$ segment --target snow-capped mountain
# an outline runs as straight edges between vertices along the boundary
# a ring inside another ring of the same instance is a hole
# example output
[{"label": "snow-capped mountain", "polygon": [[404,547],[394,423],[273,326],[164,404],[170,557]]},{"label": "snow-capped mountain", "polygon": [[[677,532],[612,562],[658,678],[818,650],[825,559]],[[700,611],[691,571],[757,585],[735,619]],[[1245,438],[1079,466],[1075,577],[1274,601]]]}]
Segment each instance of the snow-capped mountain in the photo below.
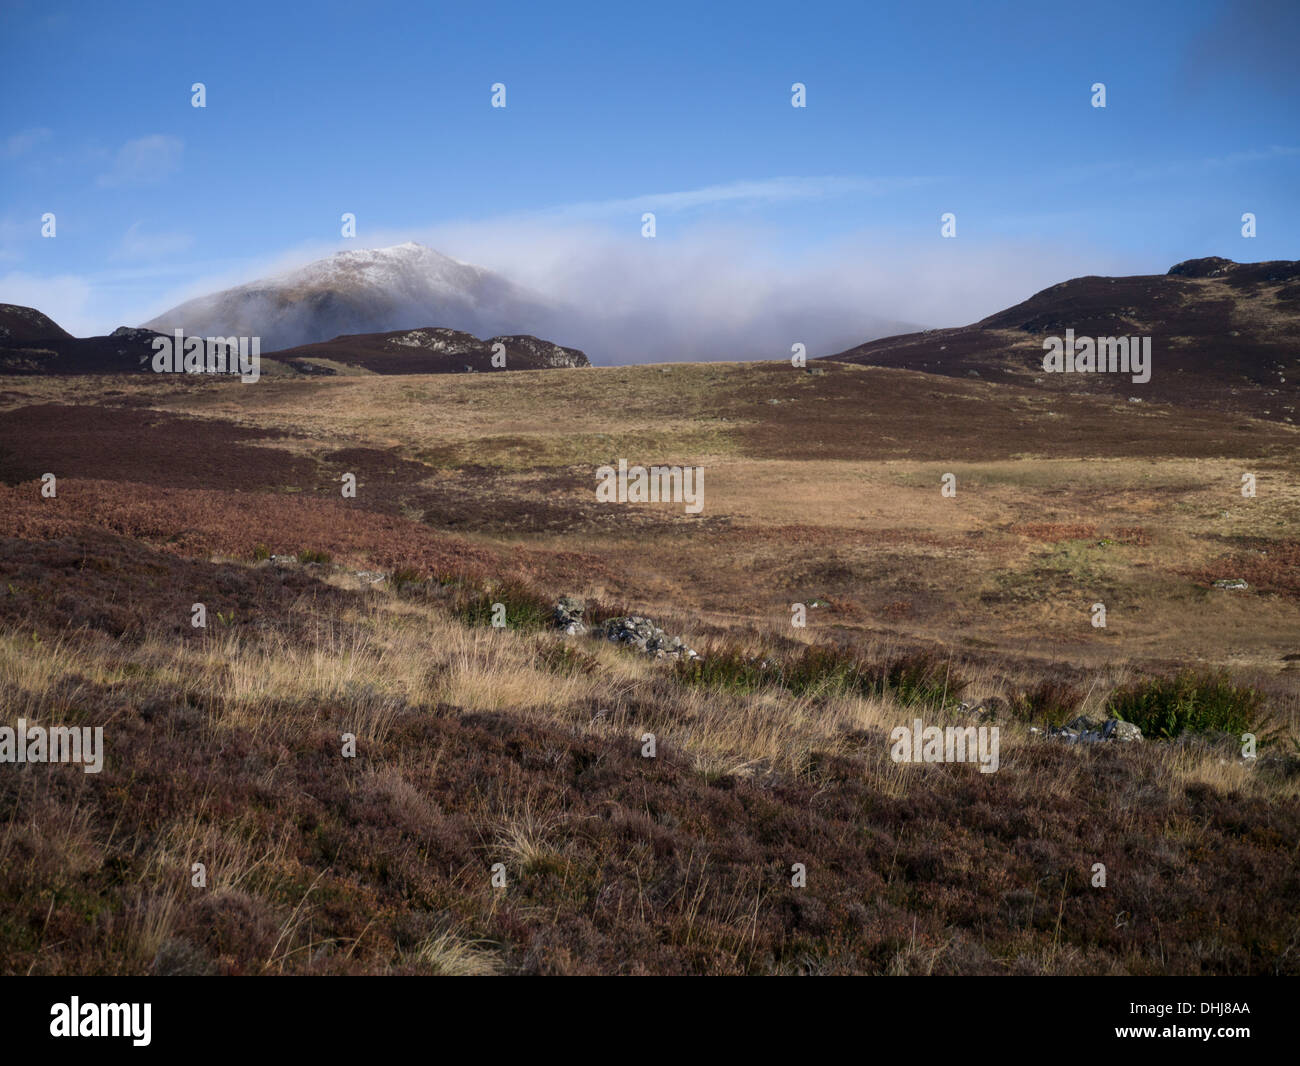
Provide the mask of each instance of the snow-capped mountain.
[{"label": "snow-capped mountain", "polygon": [[295,270],[190,300],[152,319],[145,327],[168,332],[181,327],[189,335],[258,336],[263,352],[329,340],[344,334],[381,333],[435,325],[483,336],[510,334],[551,335],[560,315],[544,299],[487,270],[454,259],[413,241],[387,248],[341,252]]}]

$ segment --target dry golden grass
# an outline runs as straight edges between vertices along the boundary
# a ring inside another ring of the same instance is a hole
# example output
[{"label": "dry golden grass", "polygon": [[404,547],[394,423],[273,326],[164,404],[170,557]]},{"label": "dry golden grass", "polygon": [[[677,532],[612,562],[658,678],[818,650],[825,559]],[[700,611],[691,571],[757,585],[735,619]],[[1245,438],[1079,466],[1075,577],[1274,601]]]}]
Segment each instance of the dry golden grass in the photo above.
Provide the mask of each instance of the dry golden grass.
[{"label": "dry golden grass", "polygon": [[[318,621],[310,642],[247,638],[234,631],[215,632],[202,644],[152,639],[129,651],[109,644],[66,641],[36,644],[14,632],[0,634],[0,688],[13,712],[40,723],[77,719],[80,700],[61,681],[72,674],[87,684],[122,688],[136,697],[186,690],[207,709],[206,728],[216,731],[251,731],[262,738],[286,737],[327,722],[343,724],[365,744],[382,745],[402,707],[450,705],[464,713],[502,712],[600,737],[613,729],[636,741],[648,731],[688,754],[702,774],[749,776],[771,772],[801,772],[814,751],[836,750],[849,735],[910,723],[918,713],[882,697],[797,695],[773,686],[751,693],[678,686],[668,666],[602,641],[580,642],[597,664],[590,673],[559,674],[545,666],[537,649],[575,641],[556,633],[529,634],[462,625],[437,604],[407,599],[384,589],[369,595],[366,608]],[[199,820],[179,826],[159,846],[159,864],[178,863],[199,852],[214,857],[208,878],[220,888],[237,888],[257,864],[250,856],[273,854],[276,842],[241,835],[237,825],[219,839]],[[1159,754],[1174,782],[1201,781],[1222,790],[1255,788],[1251,765],[1189,748]],[[1033,671],[976,670],[968,675],[968,697],[1010,696],[1017,685],[1031,685]],[[1100,711],[1112,688],[1130,678],[1129,668],[1113,666],[1098,670],[1079,685],[1085,696],[1081,711]],[[866,767],[885,794],[904,795],[912,768],[893,764],[883,745]],[[1040,742],[1015,721],[1002,721],[1003,762],[1013,775],[1017,747]],[[542,822],[526,811],[516,818],[521,840],[531,839]],[[888,642],[866,645],[867,656],[886,659],[896,650]],[[966,724],[961,718],[925,712],[926,724]],[[1052,790],[1052,782],[1031,781],[1023,788]]]},{"label": "dry golden grass", "polygon": [[414,951],[403,956],[403,964],[430,974],[440,976],[491,976],[501,971],[500,958],[493,952],[490,943],[481,940],[467,939],[453,931],[446,930],[431,935],[421,942]]}]

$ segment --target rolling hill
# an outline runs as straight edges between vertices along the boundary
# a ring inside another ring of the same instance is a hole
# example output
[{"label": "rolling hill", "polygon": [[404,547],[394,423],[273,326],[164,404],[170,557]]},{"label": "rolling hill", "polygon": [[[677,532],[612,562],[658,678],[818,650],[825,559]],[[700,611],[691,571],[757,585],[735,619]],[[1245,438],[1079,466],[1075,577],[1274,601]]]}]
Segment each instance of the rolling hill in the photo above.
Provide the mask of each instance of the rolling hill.
[{"label": "rolling hill", "polygon": [[[1295,339],[1300,326],[1300,261],[1241,264],[1217,257],[1181,262],[1164,275],[1077,278],[1045,289],[1023,302],[965,327],[928,330],[876,340],[825,358],[832,361],[919,370],[942,375],[968,377],[1069,390],[1095,390],[1140,400],[1229,409],[1279,421],[1294,422],[1300,383],[1300,350]],[[1135,383],[1130,375],[1115,373],[1044,373],[1044,339],[1064,335],[1069,328],[1079,337],[1151,337],[1153,369],[1148,383]]]},{"label": "rolling hill", "polygon": [[[498,369],[531,370],[591,366],[587,356],[579,350],[560,346],[529,335],[498,336],[483,340],[462,331],[436,327],[421,328],[384,333],[340,336],[326,342],[311,344],[269,353],[269,357],[302,373],[336,373],[336,367],[356,368],[380,374],[478,372]],[[493,357],[496,344],[502,345],[503,365],[493,365]]]},{"label": "rolling hill", "polygon": [[[327,341],[276,352],[262,352],[268,366],[285,367],[296,373],[321,376],[358,371],[386,374],[464,373],[480,371],[549,369],[591,366],[585,353],[524,334],[496,336],[483,341],[468,333],[442,327],[428,326],[386,333],[339,336]],[[35,308],[0,303],[0,374],[65,374],[130,373],[150,370],[155,349],[152,342],[163,333],[151,329],[120,327],[110,335],[77,339]],[[499,343],[505,360],[492,363]]]},{"label": "rolling hill", "polygon": [[62,374],[134,372],[147,367],[153,354],[153,340],[158,334],[151,330],[120,326],[109,335],[85,338],[74,337],[37,309],[13,304],[0,304],[0,372],[10,374]]}]

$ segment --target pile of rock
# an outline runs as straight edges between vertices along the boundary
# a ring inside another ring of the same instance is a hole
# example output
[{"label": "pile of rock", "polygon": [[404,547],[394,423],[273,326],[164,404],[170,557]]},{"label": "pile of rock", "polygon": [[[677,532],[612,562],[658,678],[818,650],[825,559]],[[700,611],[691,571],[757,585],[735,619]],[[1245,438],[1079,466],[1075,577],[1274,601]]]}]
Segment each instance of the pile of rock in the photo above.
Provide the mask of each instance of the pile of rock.
[{"label": "pile of rock", "polygon": [[[649,619],[641,616],[629,615],[608,620],[598,627],[594,635],[625,645],[658,659],[698,659],[698,654],[679,637],[671,637]],[[556,628],[568,635],[586,635],[590,630],[584,620],[586,605],[582,599],[565,595],[560,598],[553,608],[553,622]]]},{"label": "pile of rock", "polygon": [[[1139,727],[1131,723],[1113,717],[1107,718],[1080,715],[1062,727],[1049,727],[1045,735],[1071,743],[1097,743],[1107,741],[1131,742],[1143,740],[1142,732]],[[1040,733],[1038,729],[1031,729],[1031,733]]]},{"label": "pile of rock", "polygon": [[583,620],[585,609],[585,603],[580,599],[564,596],[557,603],[554,608],[554,622],[557,628],[570,635],[582,635],[588,632],[588,628]]},{"label": "pile of rock", "polygon": [[692,660],[700,656],[683,642],[680,637],[670,637],[648,618],[633,615],[608,620],[604,623],[603,634],[608,640],[628,645],[656,658],[681,659]]},{"label": "pile of rock", "polygon": [[[1032,726],[1029,731],[1032,735],[1045,736],[1071,743],[1096,743],[1106,741],[1133,742],[1143,740],[1143,734],[1138,726],[1117,718],[1094,715],[1079,715],[1061,727],[1051,726],[1046,731]],[[1009,704],[997,696],[973,702],[962,702],[957,710],[981,722],[995,722],[1009,714]]]}]

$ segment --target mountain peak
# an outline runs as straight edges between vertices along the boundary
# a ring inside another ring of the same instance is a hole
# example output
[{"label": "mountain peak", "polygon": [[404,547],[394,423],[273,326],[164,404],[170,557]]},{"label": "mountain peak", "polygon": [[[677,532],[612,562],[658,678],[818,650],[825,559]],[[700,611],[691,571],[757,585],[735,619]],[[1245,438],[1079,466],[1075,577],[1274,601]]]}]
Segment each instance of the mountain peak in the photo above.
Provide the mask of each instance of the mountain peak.
[{"label": "mountain peak", "polygon": [[451,258],[430,247],[415,241],[408,241],[386,247],[372,248],[342,249],[335,253],[333,258],[346,257],[388,256],[393,257],[408,257],[414,255],[429,255],[447,259]]},{"label": "mountain peak", "polygon": [[370,334],[422,327],[431,323],[481,336],[529,333],[548,336],[556,314],[544,299],[487,270],[455,259],[418,242],[408,241],[388,247],[347,249],[281,273],[192,300],[150,320],[145,326],[166,332],[181,326],[191,335],[259,336],[264,351],[322,342],[346,334]]}]

